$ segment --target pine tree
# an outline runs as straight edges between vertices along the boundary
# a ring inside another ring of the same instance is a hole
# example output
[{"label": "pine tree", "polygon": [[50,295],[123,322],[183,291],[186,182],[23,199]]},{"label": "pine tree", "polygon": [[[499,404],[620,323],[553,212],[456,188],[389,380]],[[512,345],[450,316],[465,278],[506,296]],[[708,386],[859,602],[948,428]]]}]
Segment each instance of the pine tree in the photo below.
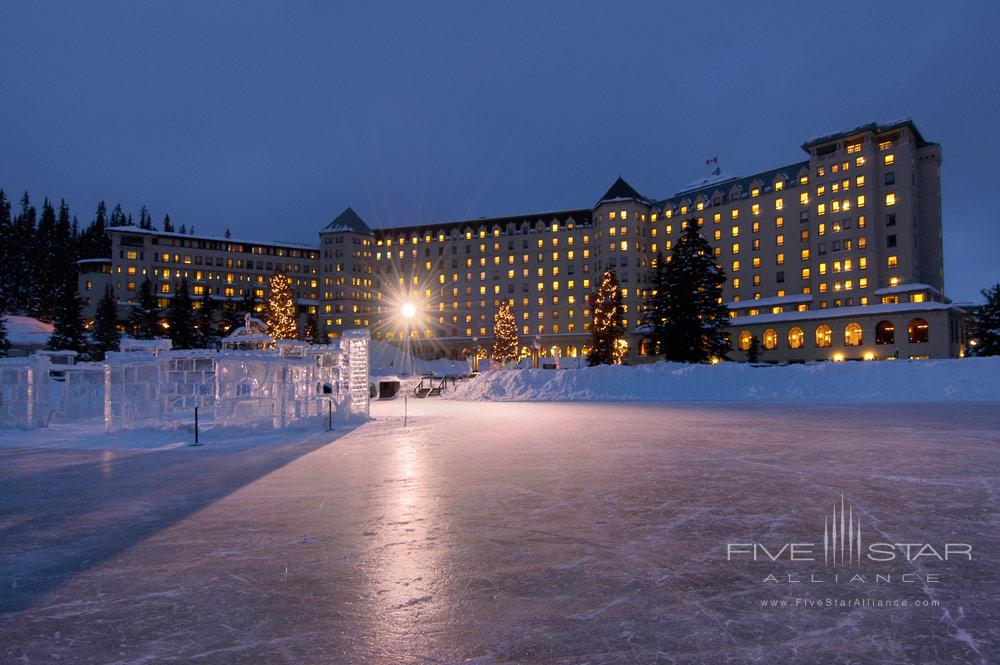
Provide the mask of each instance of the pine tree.
[{"label": "pine tree", "polygon": [[151,230],[153,227],[150,214],[147,207],[143,205],[140,211],[140,216],[138,226],[140,229]]},{"label": "pine tree", "polygon": [[757,335],[752,335],[750,345],[747,351],[747,362],[752,363],[756,363],[760,361],[760,357],[763,351],[763,348]]},{"label": "pine tree", "polygon": [[182,278],[175,288],[175,292],[168,308],[167,317],[169,328],[169,335],[174,349],[186,349],[197,348],[198,334],[195,325],[195,316],[186,278]]},{"label": "pine tree", "polygon": [[297,338],[296,306],[294,296],[291,289],[288,278],[283,271],[278,269],[270,279],[270,291],[268,304],[267,327],[267,332],[274,340],[287,339],[293,339]]},{"label": "pine tree", "polygon": [[230,229],[227,228],[225,231],[224,236],[227,239],[231,238],[231,233]]},{"label": "pine tree", "polygon": [[77,290],[77,282],[76,277],[65,279],[58,292],[58,299],[55,304],[53,321],[54,327],[53,332],[48,342],[50,348],[56,350],[72,350],[82,354],[86,352],[88,345],[83,322],[82,309],[82,303]]},{"label": "pine tree", "polygon": [[692,219],[674,247],[670,259],[667,263],[664,284],[665,295],[664,342],[661,352],[664,358],[669,361],[695,363],[706,362],[713,358],[724,358],[730,349],[728,338],[724,331],[728,323],[728,313],[722,302],[722,290],[725,279],[724,271],[715,260],[711,246],[698,230],[697,222]]},{"label": "pine tree", "polygon": [[499,306],[494,318],[494,342],[492,350],[492,357],[494,361],[502,365],[516,361],[519,357],[520,342],[516,320],[508,301],[502,301]]},{"label": "pine tree", "polygon": [[120,336],[117,326],[117,306],[111,285],[105,287],[104,293],[98,304],[95,314],[93,334],[94,349],[96,358],[100,360],[104,358],[106,353],[110,351],[115,351],[119,349]]},{"label": "pine tree", "polygon": [[6,324],[6,318],[1,311],[0,314],[0,357],[5,357],[10,346],[8,340]]},{"label": "pine tree", "polygon": [[129,318],[129,326],[135,338],[149,340],[160,336],[162,330],[159,324],[160,315],[150,279],[146,278],[139,287],[138,304],[132,311]]},{"label": "pine tree", "polygon": [[206,348],[214,347],[220,336],[216,320],[216,315],[218,307],[218,303],[206,294],[200,300],[196,309],[195,324],[199,335],[198,346]]},{"label": "pine tree", "polygon": [[164,216],[163,225],[163,232],[174,232],[174,227],[171,221],[169,214]]},{"label": "pine tree", "polygon": [[45,199],[34,236],[31,281],[29,286],[28,307],[29,315],[43,321],[52,321],[53,307],[51,295],[67,276],[63,271],[56,258],[56,213],[49,200]]},{"label": "pine tree", "polygon": [[658,252],[654,260],[650,277],[650,287],[643,314],[643,323],[649,330],[649,338],[651,342],[650,355],[659,356],[665,347],[666,321],[668,306],[668,295],[666,279],[666,261],[662,253]]},{"label": "pine tree", "polygon": [[622,342],[625,336],[625,332],[621,325],[621,292],[618,281],[613,271],[609,270],[602,274],[597,291],[591,296],[592,323],[591,321],[592,349],[587,361],[590,366],[605,364],[621,364],[624,353]]},{"label": "pine tree", "polygon": [[973,318],[973,337],[977,343],[970,347],[970,352],[978,356],[989,356],[1000,355],[1000,282],[988,289],[982,291],[985,302],[976,312]]},{"label": "pine tree", "polygon": [[4,191],[0,188],[0,314],[15,311],[16,296],[14,292],[16,263],[15,264],[17,245],[12,219],[10,203],[7,199]]},{"label": "pine tree", "polygon": [[10,289],[14,297],[12,311],[19,312],[28,312],[32,294],[32,279],[37,268],[34,261],[36,256],[35,244],[36,230],[36,210],[30,203],[29,195],[26,191],[21,199],[21,211],[13,222],[15,246],[12,248],[11,275]]},{"label": "pine tree", "polygon": [[182,223],[178,229],[178,233],[183,234],[187,234],[187,232],[186,225]]}]

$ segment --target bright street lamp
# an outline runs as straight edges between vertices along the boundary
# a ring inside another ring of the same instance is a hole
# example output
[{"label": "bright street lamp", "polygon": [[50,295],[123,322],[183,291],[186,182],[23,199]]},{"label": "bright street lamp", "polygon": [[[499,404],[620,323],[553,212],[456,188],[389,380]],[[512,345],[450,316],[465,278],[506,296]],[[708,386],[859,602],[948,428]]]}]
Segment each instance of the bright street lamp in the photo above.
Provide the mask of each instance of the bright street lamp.
[{"label": "bright street lamp", "polygon": [[405,318],[412,319],[416,314],[416,307],[411,303],[404,303],[401,308],[401,313]]}]

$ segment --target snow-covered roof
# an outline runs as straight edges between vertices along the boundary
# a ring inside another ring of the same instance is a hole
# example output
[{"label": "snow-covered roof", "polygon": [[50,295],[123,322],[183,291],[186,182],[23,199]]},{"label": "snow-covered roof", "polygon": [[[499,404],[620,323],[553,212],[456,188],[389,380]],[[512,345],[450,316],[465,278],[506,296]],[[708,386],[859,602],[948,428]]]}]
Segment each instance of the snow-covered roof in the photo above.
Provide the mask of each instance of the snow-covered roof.
[{"label": "snow-covered roof", "polygon": [[946,303],[936,302],[885,304],[830,308],[788,312],[777,314],[765,314],[754,316],[739,316],[729,320],[729,326],[742,326],[766,323],[779,323],[806,320],[863,316],[873,316],[907,312],[936,311],[940,310],[957,309],[952,305]]},{"label": "snow-covered roof", "polygon": [[810,294],[793,294],[791,295],[770,297],[751,300],[732,301],[726,304],[726,308],[734,310],[756,308],[764,308],[792,304],[799,304],[812,302],[815,298]]},{"label": "snow-covered roof", "polygon": [[939,290],[929,285],[920,283],[909,283],[877,289],[874,293],[876,295],[888,295],[921,291],[927,291],[939,296],[941,295]]},{"label": "snow-covered roof", "polygon": [[319,245],[271,240],[250,239],[233,237],[227,238],[223,236],[199,234],[191,234],[143,229],[136,226],[109,227],[108,233],[123,232],[123,233],[149,235],[153,236],[204,240],[208,240],[229,243],[251,245],[260,245],[307,250],[318,251]]},{"label": "snow-covered roof", "polygon": [[35,346],[42,347],[46,346],[53,331],[53,325],[34,318],[25,316],[8,315],[3,317],[6,324],[8,341],[12,346],[26,347]]},{"label": "snow-covered roof", "polygon": [[738,179],[740,176],[724,173],[714,173],[692,181],[684,186],[675,193],[676,196],[689,191],[696,190],[708,186]]}]

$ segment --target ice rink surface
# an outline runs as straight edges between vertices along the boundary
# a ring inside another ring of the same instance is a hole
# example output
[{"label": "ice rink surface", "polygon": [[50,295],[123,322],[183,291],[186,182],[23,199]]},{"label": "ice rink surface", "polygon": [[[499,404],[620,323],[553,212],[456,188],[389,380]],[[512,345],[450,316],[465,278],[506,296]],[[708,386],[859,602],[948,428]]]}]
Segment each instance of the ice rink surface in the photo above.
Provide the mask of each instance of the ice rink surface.
[{"label": "ice rink surface", "polygon": [[[506,663],[995,663],[1000,661],[1000,502],[1000,410],[996,404],[882,405],[468,403],[410,399],[408,426],[402,427],[402,400],[373,404],[374,422],[336,436],[311,435],[269,445],[182,447],[148,451],[0,448],[0,663]],[[843,494],[866,543],[969,543],[972,557],[832,565],[822,559],[824,523]],[[818,561],[726,559],[727,543],[762,543],[773,553],[785,543],[819,542]],[[810,607],[828,601],[860,601],[853,607]],[[875,600],[908,606],[877,607]],[[866,582],[844,581],[858,573]]]}]

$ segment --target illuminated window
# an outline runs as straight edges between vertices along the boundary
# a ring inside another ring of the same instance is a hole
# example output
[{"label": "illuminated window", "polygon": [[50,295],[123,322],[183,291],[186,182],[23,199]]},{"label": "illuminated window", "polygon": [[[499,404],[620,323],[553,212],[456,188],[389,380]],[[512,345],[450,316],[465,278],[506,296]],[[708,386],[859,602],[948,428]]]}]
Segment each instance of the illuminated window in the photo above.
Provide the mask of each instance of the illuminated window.
[{"label": "illuminated window", "polygon": [[896,204],[896,197],[895,193],[887,193],[885,199],[885,206],[892,206]]},{"label": "illuminated window", "polygon": [[890,153],[884,156],[884,164],[888,166],[894,164],[894,154]]},{"label": "illuminated window", "polygon": [[804,331],[798,327],[792,327],[788,333],[788,345],[790,349],[800,349],[804,347]]},{"label": "illuminated window", "polygon": [[827,348],[832,346],[832,329],[827,325],[823,324],[818,326],[815,332],[815,345],[819,348]]},{"label": "illuminated window", "polygon": [[887,256],[887,268],[894,268],[898,267],[898,256],[894,255]]},{"label": "illuminated window", "polygon": [[783,210],[784,205],[783,198],[777,198],[775,202],[775,209],[778,210]]},{"label": "illuminated window", "polygon": [[887,320],[883,320],[876,325],[875,340],[875,345],[889,345],[894,344],[894,326],[892,322]]},{"label": "illuminated window", "polygon": [[908,328],[908,339],[909,343],[927,343],[929,340],[929,327],[927,321],[921,318],[916,318],[910,321]]},{"label": "illuminated window", "polygon": [[863,335],[861,326],[857,323],[850,323],[845,328],[845,337],[844,342],[846,346],[860,346],[863,342]]},{"label": "illuminated window", "polygon": [[739,218],[739,210],[735,208],[731,210],[731,219],[735,220]]},{"label": "illuminated window", "polygon": [[766,329],[763,334],[763,344],[765,349],[772,350],[777,348],[778,340],[777,332],[773,329]]},{"label": "illuminated window", "polygon": [[817,209],[817,214],[821,216],[826,214],[826,207],[825,203],[819,203]]},{"label": "illuminated window", "polygon": [[806,280],[810,279],[811,275],[811,273],[810,268],[805,268],[801,269],[801,279]]},{"label": "illuminated window", "polygon": [[745,352],[750,350],[753,342],[753,336],[749,331],[745,330],[740,332],[739,339],[739,346],[740,350]]},{"label": "illuminated window", "polygon": [[807,205],[809,202],[809,197],[807,192],[801,192],[800,195],[800,204],[803,205]]},{"label": "illuminated window", "polygon": [[847,153],[852,154],[860,152],[861,148],[860,142],[855,144],[851,144],[847,146]]}]

